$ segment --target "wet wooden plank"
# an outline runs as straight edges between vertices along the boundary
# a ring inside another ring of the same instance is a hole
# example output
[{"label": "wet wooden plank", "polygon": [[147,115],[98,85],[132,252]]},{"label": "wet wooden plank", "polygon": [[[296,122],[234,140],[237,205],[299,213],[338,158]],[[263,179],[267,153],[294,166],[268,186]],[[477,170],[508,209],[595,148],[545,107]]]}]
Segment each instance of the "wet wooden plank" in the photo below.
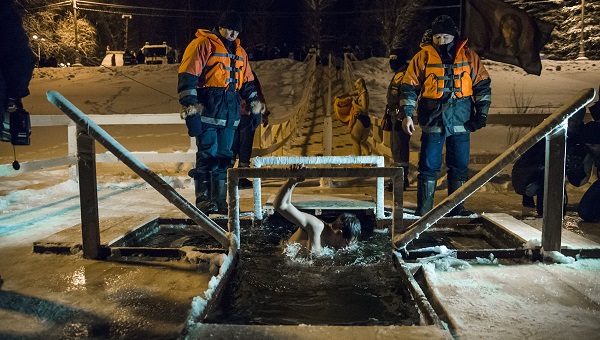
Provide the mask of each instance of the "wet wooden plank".
[{"label": "wet wooden plank", "polygon": [[[513,234],[522,239],[524,243],[531,240],[541,241],[542,233],[541,231],[517,219],[510,215],[503,213],[486,213],[480,216],[498,227],[503,229],[507,232]],[[561,233],[562,239],[562,247],[586,249],[593,248],[600,248],[600,244],[597,243],[583,237],[563,228]]]},{"label": "wet wooden plank", "polygon": [[[100,219],[100,234],[101,244],[105,245],[117,238],[141,226],[151,222],[159,218],[159,215],[132,215],[134,216],[116,217],[104,218]],[[73,245],[82,243],[81,224],[78,224],[74,226],[60,231],[47,237],[34,242],[34,246],[67,244]]]}]

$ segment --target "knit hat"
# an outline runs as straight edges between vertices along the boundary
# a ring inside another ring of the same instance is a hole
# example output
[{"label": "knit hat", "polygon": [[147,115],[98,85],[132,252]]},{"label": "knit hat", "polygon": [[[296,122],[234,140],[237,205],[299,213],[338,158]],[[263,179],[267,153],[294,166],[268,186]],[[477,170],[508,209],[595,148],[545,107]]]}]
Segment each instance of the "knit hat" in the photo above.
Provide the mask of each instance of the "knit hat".
[{"label": "knit hat", "polygon": [[455,24],[451,17],[445,15],[441,15],[435,18],[432,24],[432,35],[439,34],[449,34],[457,37],[458,33]]},{"label": "knit hat", "polygon": [[396,70],[401,68],[402,66],[406,65],[408,59],[409,60],[410,59],[410,55],[408,49],[404,48],[397,48],[392,50],[391,50],[389,58],[389,63],[392,70]]},{"label": "knit hat", "polygon": [[235,11],[231,10],[224,13],[219,21],[218,26],[222,28],[226,28],[232,30],[236,30],[234,31],[241,32],[242,30],[242,20],[241,16]]}]

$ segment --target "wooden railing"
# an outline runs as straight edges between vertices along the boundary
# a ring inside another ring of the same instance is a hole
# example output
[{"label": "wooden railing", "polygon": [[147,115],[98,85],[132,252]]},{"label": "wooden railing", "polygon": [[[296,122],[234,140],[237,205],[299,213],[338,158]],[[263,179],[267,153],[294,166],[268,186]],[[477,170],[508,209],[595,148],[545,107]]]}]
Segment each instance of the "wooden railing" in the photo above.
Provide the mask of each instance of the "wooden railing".
[{"label": "wooden railing", "polygon": [[[308,60],[306,76],[303,87],[304,91],[300,100],[292,109],[294,113],[289,120],[275,124],[271,124],[266,127],[260,126],[256,131],[253,152],[253,156],[265,156],[274,153],[299,134],[297,127],[304,117],[310,102],[316,80],[315,71],[316,65],[314,56],[308,56]],[[67,165],[73,167],[69,175],[73,179],[77,177],[74,166],[77,162],[76,155],[76,126],[66,115],[32,115],[31,120],[32,127],[56,127],[67,126],[67,154],[63,157],[23,162],[19,170],[13,169],[12,164],[0,164],[0,176],[9,176]],[[145,125],[184,125],[184,121],[180,118],[179,113],[160,113],[158,114],[126,114],[104,115],[88,115],[90,119],[100,126]],[[189,149],[178,152],[161,153],[157,152],[132,152],[133,156],[145,163],[195,163],[195,154],[197,149],[194,138],[190,138],[190,144]],[[110,153],[96,154],[95,162],[119,162],[118,158]],[[182,131],[186,131],[186,127],[182,126]]]}]

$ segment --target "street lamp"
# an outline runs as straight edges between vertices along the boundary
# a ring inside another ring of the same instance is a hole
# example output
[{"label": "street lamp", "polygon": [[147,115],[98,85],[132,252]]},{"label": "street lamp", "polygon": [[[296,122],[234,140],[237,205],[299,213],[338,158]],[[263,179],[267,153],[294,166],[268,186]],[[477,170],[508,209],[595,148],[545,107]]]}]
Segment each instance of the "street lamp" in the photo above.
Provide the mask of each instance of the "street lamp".
[{"label": "street lamp", "polygon": [[125,27],[125,52],[129,51],[128,50],[128,23],[129,19],[132,19],[132,15],[124,14],[122,15],[122,19],[125,19],[126,26]]},{"label": "street lamp", "polygon": [[77,0],[72,0],[73,11],[75,42],[74,40],[75,46],[75,60],[73,66],[83,66],[81,63],[79,47],[78,34],[78,29],[77,20],[78,22],[77,13]]},{"label": "street lamp", "polygon": [[37,52],[38,60],[38,69],[41,65],[40,66],[41,53],[41,42],[45,41],[46,39],[42,37],[38,37],[37,35],[33,35],[32,38],[36,41],[38,49],[38,54]]},{"label": "street lamp", "polygon": [[580,43],[580,47],[578,56],[576,60],[587,60],[589,59],[585,56],[584,43],[584,14],[585,0],[582,0],[581,9],[581,22]]}]

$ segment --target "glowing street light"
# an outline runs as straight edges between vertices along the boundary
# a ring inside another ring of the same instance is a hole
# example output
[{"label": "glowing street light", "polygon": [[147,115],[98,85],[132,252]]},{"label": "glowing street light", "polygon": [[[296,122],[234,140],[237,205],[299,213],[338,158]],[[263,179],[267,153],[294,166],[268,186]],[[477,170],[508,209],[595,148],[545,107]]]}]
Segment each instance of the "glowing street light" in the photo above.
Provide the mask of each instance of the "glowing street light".
[{"label": "glowing street light", "polygon": [[38,37],[37,35],[33,35],[32,38],[36,41],[38,49],[38,54],[37,52],[38,60],[38,69],[40,66],[39,60],[41,59],[41,45],[43,41],[46,41],[46,39],[42,37]]},{"label": "glowing street light", "polygon": [[127,52],[128,50],[128,23],[129,19],[132,19],[132,15],[124,14],[122,15],[122,19],[125,19],[125,50],[123,51]]}]

